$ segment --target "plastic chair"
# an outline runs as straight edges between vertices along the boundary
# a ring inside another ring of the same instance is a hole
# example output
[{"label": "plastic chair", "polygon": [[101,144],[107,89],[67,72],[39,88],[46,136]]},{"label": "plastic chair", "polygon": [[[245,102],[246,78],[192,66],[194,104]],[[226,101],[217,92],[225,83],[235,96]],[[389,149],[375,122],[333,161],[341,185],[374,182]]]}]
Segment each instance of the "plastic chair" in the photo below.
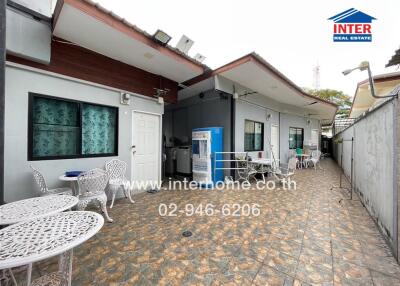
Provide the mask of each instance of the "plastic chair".
[{"label": "plastic chair", "polygon": [[322,169],[322,167],[320,165],[321,151],[317,150],[314,150],[313,152],[312,150],[311,157],[308,163],[311,163],[312,161],[315,170],[316,170],[317,164],[320,169]]}]

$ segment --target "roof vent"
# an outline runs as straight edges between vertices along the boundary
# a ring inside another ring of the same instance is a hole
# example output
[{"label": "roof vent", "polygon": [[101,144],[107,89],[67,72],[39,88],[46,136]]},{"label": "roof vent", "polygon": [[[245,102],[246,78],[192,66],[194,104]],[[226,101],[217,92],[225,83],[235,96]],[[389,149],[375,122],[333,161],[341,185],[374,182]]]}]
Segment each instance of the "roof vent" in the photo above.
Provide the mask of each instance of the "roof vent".
[{"label": "roof vent", "polygon": [[196,59],[197,61],[202,63],[205,59],[206,57],[198,53],[194,56],[195,61]]},{"label": "roof vent", "polygon": [[187,55],[191,47],[193,46],[194,42],[195,41],[193,41],[187,37],[188,36],[183,35],[178,42],[176,46],[177,49],[183,53]]}]

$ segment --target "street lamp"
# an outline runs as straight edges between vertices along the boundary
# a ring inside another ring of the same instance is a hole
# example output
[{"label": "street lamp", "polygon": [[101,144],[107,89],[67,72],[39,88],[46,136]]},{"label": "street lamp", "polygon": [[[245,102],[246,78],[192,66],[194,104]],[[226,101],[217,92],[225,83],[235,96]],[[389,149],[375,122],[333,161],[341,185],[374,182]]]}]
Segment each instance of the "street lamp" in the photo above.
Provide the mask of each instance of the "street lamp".
[{"label": "street lamp", "polygon": [[370,65],[368,61],[362,61],[359,66],[354,68],[345,70],[342,72],[345,76],[349,74],[353,71],[358,69],[358,70],[362,71],[367,70],[368,72],[369,82],[371,94],[374,98],[386,98],[393,97],[398,95],[398,93],[386,95],[387,96],[377,96],[375,93],[375,88],[374,81],[370,67]]}]

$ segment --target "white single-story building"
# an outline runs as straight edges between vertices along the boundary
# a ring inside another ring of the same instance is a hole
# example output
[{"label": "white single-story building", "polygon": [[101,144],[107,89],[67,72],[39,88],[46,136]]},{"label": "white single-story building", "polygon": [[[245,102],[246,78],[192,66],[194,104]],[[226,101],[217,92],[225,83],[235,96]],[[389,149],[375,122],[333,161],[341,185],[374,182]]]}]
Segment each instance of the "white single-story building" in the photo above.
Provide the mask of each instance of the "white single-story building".
[{"label": "white single-story building", "polygon": [[248,152],[251,157],[255,158],[259,157],[270,158],[273,151],[275,159],[279,159],[283,162],[287,161],[289,149],[303,148],[318,149],[320,142],[321,125],[332,124],[338,106],[332,103],[310,95],[305,92],[257,54],[252,53],[216,69],[206,73],[184,83],[184,88],[178,92],[178,103],[167,105],[164,115],[164,134],[166,138],[167,145],[171,146],[175,140],[181,141],[190,140],[191,130],[195,128],[215,126],[224,127],[224,151]]},{"label": "white single-story building", "polygon": [[[34,182],[30,165],[40,170],[44,175],[50,187],[61,186],[60,175],[69,170],[86,170],[103,167],[108,160],[118,158],[128,163],[127,179],[161,180],[161,131],[164,106],[157,101],[157,89],[165,92],[164,101],[172,103],[176,101],[179,83],[200,75],[206,70],[205,66],[170,46],[163,45],[147,34],[91,1],[79,0],[59,0],[52,16],[50,6],[37,12],[34,5],[49,1],[39,1],[30,8],[9,1],[7,8],[7,53],[5,91],[5,203],[37,195],[37,187]],[[121,99],[129,99],[124,104]]]},{"label": "white single-story building", "polygon": [[289,149],[307,146],[318,148],[321,124],[331,123],[338,107],[334,104],[309,95],[255,53],[243,57],[216,70],[212,70],[178,50],[160,42],[150,35],[93,2],[88,0],[59,0],[53,14],[51,8],[43,4],[50,1],[36,1],[28,7],[8,0],[7,13],[7,55],[5,89],[5,203],[37,195],[37,188],[33,180],[30,164],[40,170],[51,187],[62,186],[59,176],[70,170],[83,171],[104,166],[107,161],[113,158],[118,158],[128,163],[127,178],[133,180],[160,180],[162,176],[162,157],[163,147],[173,145],[174,138],[190,138],[192,128],[219,126],[225,127],[224,150],[247,151],[253,156],[271,157],[271,149],[277,158],[286,161]]}]

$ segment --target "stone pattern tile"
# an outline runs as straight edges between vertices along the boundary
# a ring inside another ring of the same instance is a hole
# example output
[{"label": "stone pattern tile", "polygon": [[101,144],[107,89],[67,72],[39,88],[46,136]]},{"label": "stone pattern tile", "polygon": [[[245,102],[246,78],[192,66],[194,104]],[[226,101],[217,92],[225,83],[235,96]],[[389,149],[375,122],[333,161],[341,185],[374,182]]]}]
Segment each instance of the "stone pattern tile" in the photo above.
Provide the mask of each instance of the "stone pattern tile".
[{"label": "stone pattern tile", "polygon": [[[136,204],[132,205],[125,200],[119,200],[110,212],[115,223],[106,223],[99,234],[76,249],[74,257],[73,285],[400,285],[400,268],[367,212],[357,200],[349,201],[346,191],[331,187],[339,183],[339,175],[337,167],[333,161],[326,159],[321,163],[325,170],[303,169],[296,172],[297,190],[277,190],[273,191],[249,190],[234,191],[230,190],[165,191],[155,194],[142,193],[135,195]],[[176,203],[179,209],[184,209],[186,204],[196,205],[211,203],[220,208],[225,204],[260,204],[261,214],[257,217],[237,217],[218,214],[211,216],[186,216],[178,212],[176,217],[161,217],[158,213],[159,203]],[[57,269],[56,258],[34,265],[34,276]],[[193,236],[186,238],[181,235],[184,230],[192,230]]]}]

